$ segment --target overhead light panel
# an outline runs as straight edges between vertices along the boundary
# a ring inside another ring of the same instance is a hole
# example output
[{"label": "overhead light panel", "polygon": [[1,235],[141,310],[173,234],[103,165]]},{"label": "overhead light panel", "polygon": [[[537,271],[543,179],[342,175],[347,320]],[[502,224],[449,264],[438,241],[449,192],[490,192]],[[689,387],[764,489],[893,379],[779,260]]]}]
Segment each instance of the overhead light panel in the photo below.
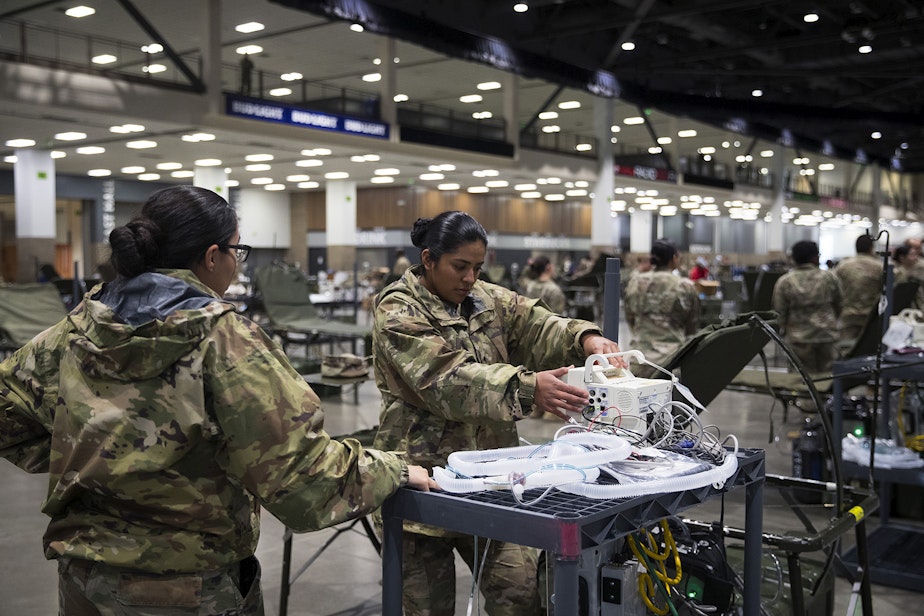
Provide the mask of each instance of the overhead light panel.
[{"label": "overhead light panel", "polygon": [[379,175],[371,178],[370,181],[371,183],[380,184],[386,184],[395,182],[394,177],[390,176],[383,176]]},{"label": "overhead light panel", "polygon": [[624,118],[623,123],[627,125],[638,125],[644,123],[644,118],[637,116],[632,117]]},{"label": "overhead light panel", "polygon": [[71,7],[65,11],[65,15],[74,18],[81,18],[89,16],[95,14],[96,10],[90,7],[82,5]]},{"label": "overhead light panel", "polygon": [[163,51],[163,46],[158,43],[151,43],[153,44],[144,45],[139,48],[143,53],[150,54],[159,53]]},{"label": "overhead light panel", "polygon": [[200,133],[195,133],[183,135],[181,139],[186,142],[194,142],[211,141],[215,139],[215,135],[210,133],[198,132]]},{"label": "overhead light panel", "polygon": [[398,103],[403,102],[409,101],[409,97],[405,94],[398,94],[393,97],[394,102]]},{"label": "overhead light panel", "polygon": [[144,173],[137,176],[138,179],[142,181],[155,181],[161,178],[160,174],[154,173]]},{"label": "overhead light panel", "polygon": [[258,54],[263,52],[263,48],[259,45],[251,44],[252,45],[247,45],[236,48],[236,53],[240,55],[251,55]]},{"label": "overhead light panel", "polygon": [[593,148],[592,144],[588,143],[580,143],[575,146],[575,150],[584,152],[585,151],[591,151]]},{"label": "overhead light panel", "polygon": [[760,89],[756,89],[752,90],[751,95],[756,98],[764,96],[763,95],[763,91]]},{"label": "overhead light panel", "polygon": [[633,51],[636,47],[635,43],[630,41],[625,41],[627,42],[623,42],[621,46],[622,50],[627,51]]},{"label": "overhead light panel", "polygon": [[374,173],[376,175],[383,176],[387,176],[396,175],[400,174],[400,170],[396,168],[381,168],[375,170]]},{"label": "overhead light panel", "polygon": [[264,186],[264,190],[274,191],[278,191],[285,190],[286,187],[285,184],[278,183],[275,183]]},{"label": "overhead light panel", "polygon": [[437,181],[442,180],[446,177],[441,173],[424,173],[419,175],[419,179],[426,181]]},{"label": "overhead light panel", "polygon": [[684,129],[686,130],[681,130],[677,132],[678,137],[683,138],[691,138],[697,136],[697,131],[693,129]]},{"label": "overhead light panel", "polygon": [[280,87],[278,88],[274,88],[268,91],[271,96],[278,97],[287,96],[292,94],[292,90],[287,87]]},{"label": "overhead light panel", "polygon": [[469,95],[464,95],[459,98],[460,102],[465,103],[475,103],[483,101],[483,97],[478,94],[471,94]]},{"label": "overhead light panel", "polygon": [[540,192],[536,191],[527,191],[520,194],[521,198],[526,199],[538,199],[542,196]]},{"label": "overhead light panel", "polygon": [[325,178],[329,180],[336,180],[347,179],[350,177],[348,172],[330,172],[325,174]]},{"label": "overhead light panel", "polygon": [[178,162],[165,162],[156,164],[156,168],[160,170],[167,171],[177,170],[182,168],[182,164]]},{"label": "overhead light panel", "polygon": [[264,24],[257,22],[247,22],[235,26],[235,31],[243,33],[251,33],[263,30],[265,28]]},{"label": "overhead light panel", "polygon": [[444,191],[459,190],[461,185],[457,183],[444,183],[437,186],[438,190]]},{"label": "overhead light panel", "polygon": [[379,72],[362,75],[362,81],[371,83],[380,81],[382,79],[382,75]]},{"label": "overhead light panel", "polygon": [[92,177],[106,177],[111,175],[111,170],[107,169],[91,169],[86,174]]},{"label": "overhead light panel", "polygon": [[283,81],[295,81],[303,79],[303,74],[298,72],[291,72],[287,73],[283,73],[280,77]]},{"label": "overhead light panel", "polygon": [[4,144],[8,147],[19,148],[23,148],[35,146],[36,144],[35,140],[24,138],[20,138],[16,139],[7,140]]},{"label": "overhead light panel", "polygon": [[121,134],[126,134],[136,132],[142,132],[146,129],[143,125],[133,124],[122,124],[124,125],[111,126],[109,130],[114,133]]},{"label": "overhead light panel", "polygon": [[569,101],[563,101],[558,104],[559,109],[566,110],[577,109],[581,107],[581,102],[574,100]]},{"label": "overhead light panel", "polygon": [[153,148],[158,146],[157,142],[150,140],[137,140],[125,143],[126,147],[133,149],[148,149]]},{"label": "overhead light panel", "polygon": [[52,159],[66,158],[66,153],[62,151],[51,151],[50,155]]},{"label": "overhead light panel", "polygon": [[472,186],[467,189],[467,192],[475,194],[488,193],[490,189],[486,186]]},{"label": "overhead light panel", "polygon": [[167,71],[166,65],[157,63],[153,63],[142,67],[142,71],[151,74],[155,74]]},{"label": "overhead light panel", "polygon": [[803,21],[806,23],[814,23],[819,21],[819,14],[812,12],[803,15]]},{"label": "overhead light panel", "polygon": [[77,148],[76,151],[78,154],[89,155],[93,155],[100,154],[105,152],[105,148],[100,146],[86,146]]},{"label": "overhead light panel", "polygon": [[310,176],[305,174],[296,174],[292,175],[286,176],[286,181],[291,182],[304,182],[310,180]]},{"label": "overhead light panel", "polygon": [[528,11],[529,7],[527,3],[523,2],[519,2],[513,5],[513,10],[518,13],[524,13]]},{"label": "overhead light panel", "polygon": [[118,58],[111,54],[100,54],[93,57],[92,60],[93,63],[102,65],[106,64],[110,64],[116,62]]},{"label": "overhead light panel", "polygon": [[494,90],[502,88],[502,83],[495,81],[489,81],[487,82],[483,82],[476,85],[477,89],[484,91]]},{"label": "overhead light panel", "polygon": [[265,153],[260,153],[258,154],[251,154],[245,156],[245,161],[250,162],[265,162],[274,160],[274,155]]},{"label": "overhead light panel", "polygon": [[267,171],[271,170],[272,166],[266,163],[257,163],[245,165],[245,170],[251,172],[260,172]]},{"label": "overhead light panel", "polygon": [[120,169],[120,172],[126,174],[139,174],[145,172],[145,167],[139,166],[128,166]]},{"label": "overhead light panel", "polygon": [[204,167],[214,166],[218,166],[222,165],[222,161],[219,159],[209,158],[204,159],[195,160],[194,165]]},{"label": "overhead light panel", "polygon": [[358,23],[354,23],[350,25],[350,30],[354,32],[360,33],[364,31],[364,28],[362,24]]},{"label": "overhead light panel", "polygon": [[171,177],[178,178],[189,178],[195,176],[195,172],[191,170],[178,170],[170,173]]},{"label": "overhead light panel", "polygon": [[554,111],[545,111],[538,114],[538,118],[544,120],[548,120],[557,119],[559,116],[558,112]]},{"label": "overhead light panel", "polygon": [[298,188],[308,189],[319,188],[319,183],[315,181],[309,181],[307,182],[302,182],[297,184]]},{"label": "overhead light panel", "polygon": [[251,179],[251,183],[255,185],[268,185],[274,183],[274,179],[267,177],[258,177]]},{"label": "overhead light panel", "polygon": [[87,137],[87,133],[72,131],[55,134],[55,139],[66,141],[73,141],[85,139]]},{"label": "overhead light panel", "polygon": [[323,161],[315,159],[304,159],[295,162],[295,165],[299,167],[316,167],[324,165]]}]

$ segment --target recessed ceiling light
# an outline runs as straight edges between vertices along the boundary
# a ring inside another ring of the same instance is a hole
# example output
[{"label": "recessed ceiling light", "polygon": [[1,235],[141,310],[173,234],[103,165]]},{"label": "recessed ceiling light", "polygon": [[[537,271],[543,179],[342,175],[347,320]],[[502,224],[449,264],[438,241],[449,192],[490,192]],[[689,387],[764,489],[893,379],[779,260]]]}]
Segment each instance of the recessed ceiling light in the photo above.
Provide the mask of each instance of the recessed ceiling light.
[{"label": "recessed ceiling light", "polygon": [[524,191],[532,191],[536,189],[536,184],[518,184],[514,186],[514,189],[521,192]]},{"label": "recessed ceiling light", "polygon": [[286,73],[282,74],[280,78],[284,81],[294,81],[303,79],[303,74],[296,72]]},{"label": "recessed ceiling light", "polygon": [[232,180],[230,179],[226,181],[226,186],[231,187],[238,187],[241,183],[237,180]]},{"label": "recessed ceiling light", "polygon": [[529,8],[528,4],[524,2],[519,2],[513,5],[513,10],[516,12],[521,13],[528,12]]},{"label": "recessed ceiling light", "polygon": [[92,58],[92,62],[96,64],[108,64],[116,62],[118,58],[111,54],[100,54]]},{"label": "recessed ceiling light", "polygon": [[325,174],[325,178],[330,180],[348,179],[350,177],[348,172],[330,172]]},{"label": "recessed ceiling light", "polygon": [[377,57],[373,59],[373,64],[376,66],[381,65],[382,62],[381,58]]},{"label": "recessed ceiling light", "polygon": [[128,166],[120,169],[120,173],[131,174],[137,174],[145,172],[145,167],[139,166]]},{"label": "recessed ceiling light", "polygon": [[760,152],[760,156],[764,158],[769,158],[774,156],[774,151],[772,150],[764,150]]},{"label": "recessed ceiling light", "polygon": [[444,183],[437,186],[438,190],[446,191],[453,190],[460,190],[460,184],[456,183]]},{"label": "recessed ceiling light", "polygon": [[286,176],[286,181],[291,182],[303,182],[311,180],[309,175],[303,174],[296,174],[292,175]]},{"label": "recessed ceiling light", "polygon": [[554,194],[547,194],[544,198],[548,201],[562,201],[565,199],[565,195],[561,194],[557,194],[553,193]]},{"label": "recessed ceiling light", "polygon": [[164,64],[154,63],[142,67],[142,71],[151,74],[155,74],[163,72],[167,70],[167,68]]},{"label": "recessed ceiling light", "polygon": [[472,193],[488,193],[490,189],[486,186],[475,186],[467,188],[467,192]]},{"label": "recessed ceiling light", "polygon": [[251,183],[255,185],[268,185],[274,183],[274,179],[267,177],[257,177],[251,179]]},{"label": "recessed ceiling light", "polygon": [[541,193],[537,191],[528,191],[526,192],[522,192],[520,196],[525,199],[537,199],[542,197]]},{"label": "recessed ceiling light", "polygon": [[278,97],[287,96],[292,94],[292,90],[287,87],[280,87],[278,88],[274,88],[268,91],[271,96]]},{"label": "recessed ceiling light", "polygon": [[377,72],[375,73],[366,74],[361,77],[364,82],[377,82],[381,80],[383,76]]},{"label": "recessed ceiling light", "polygon": [[648,147],[648,152],[651,154],[658,154],[662,152],[662,148],[659,146]]},{"label": "recessed ceiling light", "polygon": [[191,170],[179,170],[171,172],[171,177],[178,178],[187,178],[195,176],[195,172]]},{"label": "recessed ceiling light", "polygon": [[871,138],[874,139],[879,139],[882,137],[882,133],[878,131],[875,131],[871,133]]},{"label": "recessed ceiling light", "polygon": [[863,45],[858,48],[858,52],[861,54],[867,54],[871,53],[873,49],[872,46],[868,45]]},{"label": "recessed ceiling light", "polygon": [[209,166],[220,166],[222,163],[222,161],[218,159],[209,158],[205,159],[200,159],[195,161],[195,165],[198,166],[208,167]]},{"label": "recessed ceiling light", "polygon": [[245,165],[245,171],[256,172],[269,171],[272,167],[271,165],[264,163],[258,163],[254,164]]},{"label": "recessed ceiling light", "polygon": [[565,110],[576,109],[581,108],[581,102],[574,100],[570,101],[563,101],[558,104],[559,109]]},{"label": "recessed ceiling light", "polygon": [[361,163],[366,161],[362,155],[353,155],[350,160],[353,162]]},{"label": "recessed ceiling light", "polygon": [[66,141],[74,141],[84,139],[87,137],[87,134],[82,132],[71,131],[69,132],[63,132],[54,135],[55,139]]},{"label": "recessed ceiling light", "polygon": [[256,22],[247,22],[235,26],[235,31],[243,33],[250,33],[260,31],[266,27],[262,23]]},{"label": "recessed ceiling light", "polygon": [[752,90],[751,95],[754,97],[759,97],[763,96],[763,91],[760,89],[756,89]]},{"label": "recessed ceiling light", "polygon": [[327,156],[332,154],[332,150],[325,148],[315,148],[313,151],[315,156]]},{"label": "recessed ceiling light", "polygon": [[691,138],[697,136],[697,131],[693,129],[687,129],[678,131],[677,136],[683,138]]},{"label": "recessed ceiling light", "polygon": [[105,152],[105,148],[100,146],[84,146],[76,149],[77,154],[89,155],[93,155],[100,154]]},{"label": "recessed ceiling light", "polygon": [[163,51],[163,46],[158,43],[152,43],[150,44],[141,46],[140,49],[143,53],[150,54],[159,53]]},{"label": "recessed ceiling light", "polygon": [[549,133],[555,133],[560,132],[561,128],[557,125],[548,125],[541,128],[542,132]]},{"label": "recessed ceiling light", "polygon": [[299,167],[316,167],[324,165],[323,161],[315,159],[305,159],[303,160],[296,161],[295,165]]},{"label": "recessed ceiling light", "polygon": [[575,146],[576,151],[589,151],[593,149],[593,148],[592,144],[588,143],[580,143]]},{"label": "recessed ceiling light", "polygon": [[106,177],[111,175],[111,170],[107,169],[91,169],[86,174],[92,177]]},{"label": "recessed ceiling light", "polygon": [[492,188],[503,188],[509,186],[509,182],[505,180],[490,180],[485,182],[485,186]]},{"label": "recessed ceiling light", "polygon": [[476,177],[495,177],[499,175],[499,171],[492,169],[484,169],[482,170],[476,170],[472,172],[472,175]]},{"label": "recessed ceiling light", "polygon": [[434,181],[443,180],[445,176],[441,173],[424,173],[419,175],[419,179],[426,181]]},{"label": "recessed ceiling light", "polygon": [[62,151],[51,151],[50,155],[52,159],[66,158],[66,153]]},{"label": "recessed ceiling light", "polygon": [[395,103],[405,102],[409,100],[409,97],[405,94],[396,94],[393,99]]},{"label": "recessed ceiling light", "polygon": [[439,166],[439,170],[442,171],[454,171],[456,168],[456,166],[452,164],[440,164]]},{"label": "recessed ceiling light", "polygon": [[635,49],[636,47],[635,43],[630,41],[625,41],[627,42],[622,43],[621,48],[625,51],[631,51]]},{"label": "recessed ceiling light", "polygon": [[215,135],[213,134],[199,132],[201,133],[195,133],[183,135],[181,138],[184,141],[188,142],[192,142],[211,141],[215,139]]},{"label": "recessed ceiling light", "polygon": [[538,114],[538,118],[544,120],[549,120],[558,118],[559,116],[558,112],[554,111],[545,111]]},{"label": "recessed ceiling light", "polygon": [[75,18],[81,18],[89,16],[95,14],[96,10],[90,7],[82,5],[71,7],[65,11],[65,15]]},{"label": "recessed ceiling light", "polygon": [[385,176],[396,175],[400,174],[400,170],[396,168],[382,168],[374,170],[374,175]]},{"label": "recessed ceiling light", "polygon": [[9,155],[2,158],[5,163],[15,164],[18,160],[17,156],[13,155]]},{"label": "recessed ceiling light", "polygon": [[161,178],[160,174],[154,173],[145,173],[137,176],[138,179],[142,181],[155,181]]},{"label": "recessed ceiling light", "polygon": [[819,20],[819,16],[817,13],[811,12],[803,15],[803,21],[807,23],[814,23]]},{"label": "recessed ceiling light", "polygon": [[252,154],[244,156],[247,162],[263,162],[270,161],[274,160],[274,155],[270,154],[263,153],[259,154]]},{"label": "recessed ceiling light", "polygon": [[821,163],[823,164],[819,164],[818,169],[822,171],[829,171],[834,169],[835,165],[832,163]]},{"label": "recessed ceiling light", "polygon": [[20,138],[16,139],[7,140],[5,143],[6,146],[16,148],[23,148],[35,146],[36,142],[34,140],[25,138]]},{"label": "recessed ceiling light", "polygon": [[673,143],[672,142],[672,138],[670,137],[660,137],[657,139],[657,143],[661,145],[665,145]]},{"label": "recessed ceiling light", "polygon": [[178,162],[165,162],[156,164],[156,168],[160,170],[167,171],[180,169],[182,168],[182,164]]},{"label": "recessed ceiling light", "polygon": [[298,188],[308,189],[319,188],[319,183],[315,181],[309,181],[307,182],[302,182],[297,184]]},{"label": "recessed ceiling light", "polygon": [[350,30],[354,32],[360,33],[364,31],[364,26],[358,23],[354,23],[350,25]]},{"label": "recessed ceiling light", "polygon": [[477,89],[484,91],[499,89],[502,87],[502,83],[495,81],[489,81],[487,82],[483,82],[476,85]]},{"label": "recessed ceiling light", "polygon": [[235,50],[237,54],[244,55],[244,54],[251,55],[258,54],[263,52],[263,48],[261,46],[252,44],[239,47]]},{"label": "recessed ceiling light", "polygon": [[133,149],[147,149],[157,147],[157,142],[150,140],[137,140],[125,143],[126,147]]},{"label": "recessed ceiling light", "polygon": [[121,134],[125,134],[135,132],[141,132],[145,130],[145,128],[143,125],[133,124],[122,124],[124,125],[111,126],[109,130],[114,133]]},{"label": "recessed ceiling light", "polygon": [[494,116],[491,111],[482,111],[480,112],[476,112],[472,113],[472,117],[477,120],[488,119]]},{"label": "recessed ceiling light", "polygon": [[480,102],[484,99],[481,95],[477,94],[472,94],[468,95],[464,95],[459,98],[460,102],[467,103],[473,103]]},{"label": "recessed ceiling light", "polygon": [[274,191],[278,191],[285,190],[286,187],[285,184],[278,183],[275,183],[264,186],[265,190]]},{"label": "recessed ceiling light", "polygon": [[371,183],[380,184],[394,183],[394,177],[390,176],[375,176],[369,179]]},{"label": "recessed ceiling light", "polygon": [[639,116],[632,117],[624,118],[623,123],[627,125],[638,125],[644,123],[644,118]]}]

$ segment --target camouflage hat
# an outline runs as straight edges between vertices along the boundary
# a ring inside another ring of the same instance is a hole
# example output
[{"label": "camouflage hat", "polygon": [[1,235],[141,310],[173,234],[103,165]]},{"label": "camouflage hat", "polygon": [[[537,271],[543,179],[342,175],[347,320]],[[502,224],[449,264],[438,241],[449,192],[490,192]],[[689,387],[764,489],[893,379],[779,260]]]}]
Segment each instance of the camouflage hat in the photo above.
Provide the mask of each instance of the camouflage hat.
[{"label": "camouflage hat", "polygon": [[364,376],[369,373],[369,369],[368,358],[362,357],[349,353],[332,355],[325,355],[322,360],[321,373],[323,377],[338,378],[354,378]]}]

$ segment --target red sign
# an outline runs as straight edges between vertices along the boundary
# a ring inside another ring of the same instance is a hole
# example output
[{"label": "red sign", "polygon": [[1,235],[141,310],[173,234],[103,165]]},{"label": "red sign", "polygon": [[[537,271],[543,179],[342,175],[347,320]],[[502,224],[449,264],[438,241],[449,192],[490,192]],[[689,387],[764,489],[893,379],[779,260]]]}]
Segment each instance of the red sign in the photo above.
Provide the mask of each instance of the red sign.
[{"label": "red sign", "polygon": [[621,165],[614,165],[614,171],[616,175],[628,176],[643,180],[656,181],[663,181],[676,182],[676,173],[670,170],[644,166],[638,165],[633,166]]}]

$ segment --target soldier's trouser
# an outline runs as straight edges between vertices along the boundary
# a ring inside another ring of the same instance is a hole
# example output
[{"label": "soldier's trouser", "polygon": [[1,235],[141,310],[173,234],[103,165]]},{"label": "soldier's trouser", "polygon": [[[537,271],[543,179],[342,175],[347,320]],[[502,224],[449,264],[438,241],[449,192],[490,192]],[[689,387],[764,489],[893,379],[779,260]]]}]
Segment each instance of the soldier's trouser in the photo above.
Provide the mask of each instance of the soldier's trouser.
[{"label": "soldier's trouser", "polygon": [[[455,615],[456,579],[453,549],[458,551],[475,575],[475,537],[434,537],[405,532],[403,542],[403,602],[405,616],[451,616]],[[481,575],[480,590],[485,598],[485,612],[491,616],[533,616],[539,613],[539,599],[537,589],[537,567],[538,551],[532,548],[492,540],[486,559],[484,555],[485,539],[479,538],[477,545],[477,564],[480,569],[484,557],[484,569]]]},{"label": "soldier's trouser", "polygon": [[787,343],[802,362],[809,373],[822,373],[830,371],[832,363],[837,357],[836,342],[824,343],[803,343],[787,341]]},{"label": "soldier's trouser", "polygon": [[59,616],[264,616],[263,601],[260,585],[260,566],[254,556],[226,568],[206,572],[162,575],[115,567],[80,559],[59,559]]}]

